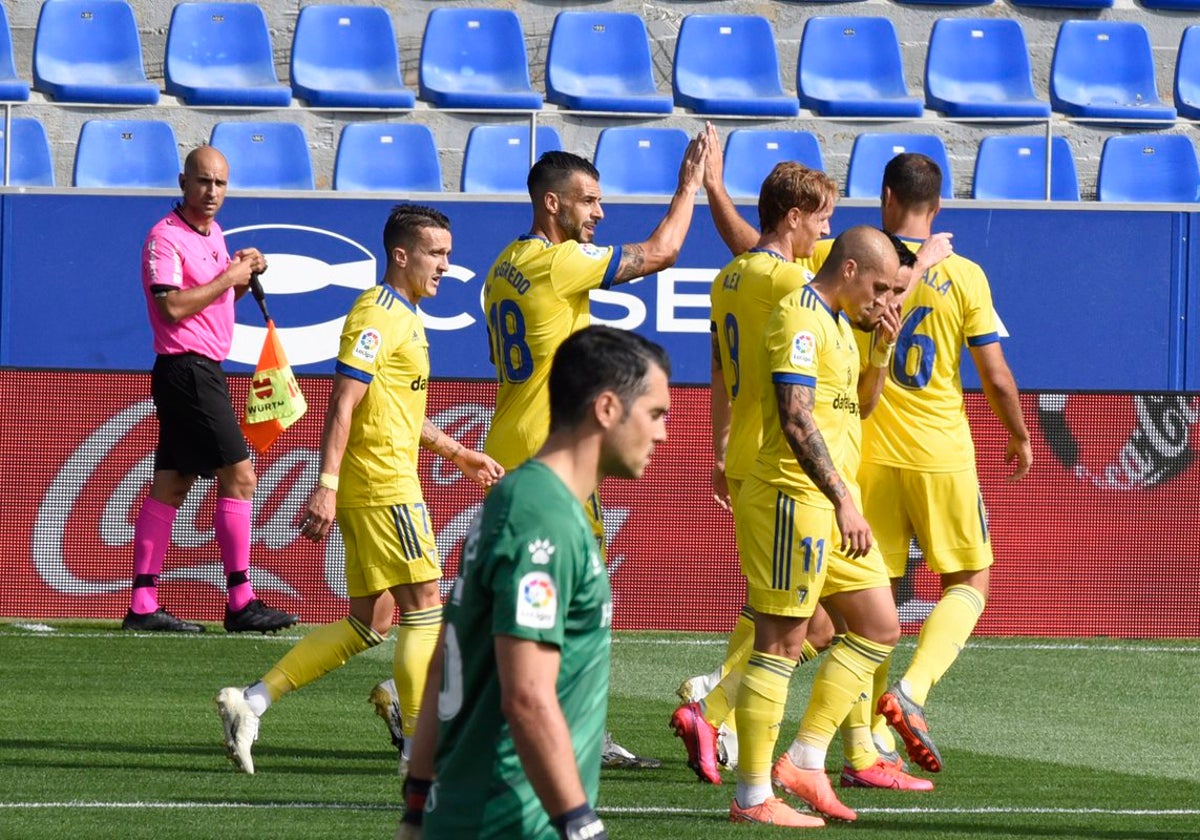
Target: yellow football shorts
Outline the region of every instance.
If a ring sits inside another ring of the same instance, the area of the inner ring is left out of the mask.
[[[985,512],[975,468],[947,473],[933,473],[874,464],[863,464],[858,475],[864,499],[865,514],[883,556],[889,575],[894,578],[903,577],[907,562],[909,543],[916,536],[929,569],[939,575],[964,571],[975,571],[990,567],[994,563]]]
[[[338,508],[336,516],[345,546],[345,562],[347,593],[350,598],[373,595],[398,585],[428,582],[441,578],[441,569],[431,522],[424,501],[405,504],[356,508]]]
[[[811,617],[821,593],[830,554],[836,539],[836,522],[832,509],[806,504],[751,476],[745,480],[739,492],[734,514],[735,534],[742,571],[747,580],[748,604],[756,610],[770,615],[804,618]]]
[[[876,588],[890,588],[890,578],[873,524],[868,517],[874,539],[871,550],[864,556],[852,558],[841,551],[841,535],[836,530],[832,551],[829,555],[829,566],[826,580],[821,593],[821,597],[847,592],[852,592]],[[860,489],[852,482],[847,484],[852,498],[859,510],[864,512]]]

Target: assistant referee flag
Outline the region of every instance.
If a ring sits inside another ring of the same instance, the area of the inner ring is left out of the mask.
[[[287,359],[273,321],[268,319],[266,338],[248,392],[244,418],[241,427],[248,441],[261,453],[265,452],[285,430],[302,417],[307,409],[307,404]]]

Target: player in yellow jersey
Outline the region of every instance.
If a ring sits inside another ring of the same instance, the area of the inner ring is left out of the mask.
[[[711,674],[692,677],[682,683],[678,692],[685,703],[673,716],[673,725],[689,747],[689,761],[703,780],[719,783],[715,760],[708,753],[718,753],[722,762],[736,763],[737,741],[725,718],[749,653],[748,639],[753,633],[753,610],[745,606],[739,616],[722,666]],[[843,724],[843,741],[847,749],[842,785],[928,790],[933,786],[927,781],[906,775],[896,755],[894,763],[885,766],[868,735],[864,737],[861,717],[870,715],[866,705]],[[713,427],[714,433],[714,490],[719,503],[725,494],[725,474],[729,468],[723,457],[730,418],[728,384],[717,386],[724,378],[723,370],[732,368],[728,348],[721,356],[719,324],[727,318],[717,291],[731,297],[739,293],[719,288],[727,283],[720,276],[714,285],[713,305],[714,353]],[[710,131],[705,186],[714,219],[723,237],[735,255],[762,242],[738,213],[723,186],[719,143],[714,131]],[[913,274],[937,263],[951,251],[949,233],[931,236],[919,251],[915,268],[912,254],[900,240],[892,240],[904,266],[900,288]],[[884,576],[882,557],[873,551],[868,561],[849,565],[850,574],[839,576],[832,590],[849,593],[877,589]],[[834,631],[824,610],[818,607],[811,621],[800,662],[809,660],[828,645]],[[811,277],[826,259],[832,240],[825,239],[793,254],[806,277]],[[878,371],[863,360],[864,379],[859,390],[865,416],[882,386],[882,378],[867,382]],[[871,610],[853,612],[850,627],[841,615],[837,624],[841,632],[870,633]],[[881,324],[879,352],[886,352],[888,342],[895,342],[896,331],[884,332]],[[710,748],[709,732],[699,717],[720,728],[717,745]],[[748,430],[755,453],[761,432],[757,427]],[[848,596],[851,606],[880,593]],[[737,443],[730,442],[729,462],[737,459]],[[881,608],[890,622],[895,610],[886,604]],[[845,471],[852,477],[858,472],[857,461]],[[710,691],[721,684],[723,692],[714,696]],[[687,701],[702,701],[689,711]],[[741,417],[747,416],[747,405],[743,403]],[[764,216],[760,196],[760,223]]]
[[[553,353],[566,337],[590,324],[589,293],[657,272],[674,264],[691,222],[696,194],[700,186],[707,141],[703,135],[690,143],[680,169],[678,187],[664,218],[644,243],[600,247],[592,242],[596,227],[603,218],[598,170],[581,156],[559,151],[545,153],[531,169],[527,181],[533,208],[532,230],[506,246],[487,273],[484,286],[484,307],[488,325],[489,351],[499,382],[495,412],[484,449],[509,470],[530,458],[540,447],[548,433],[548,374]]]
[[[745,349],[765,356],[760,368],[772,383],[762,392],[763,438],[761,451],[739,494],[734,514],[739,556],[755,618],[754,648],[747,662],[735,705],[740,747],[737,790],[731,805],[731,820],[808,827],[824,824],[820,818],[800,814],[771,793],[772,782],[802,797],[821,813],[840,819],[854,819],[854,813],[836,801],[822,762],[833,731],[825,733],[827,719],[836,727],[854,705],[860,670],[869,673],[890,650],[900,629],[880,638],[855,637],[852,644],[842,644],[821,665],[795,747],[803,756],[784,755],[772,765],[772,757],[791,677],[801,652],[807,626],[825,582],[829,556],[836,547],[851,559],[866,556],[872,547],[871,532],[838,468],[846,460],[851,417],[858,413],[858,354],[850,323],[875,326],[894,294],[899,265],[895,250],[882,232],[860,225],[837,237],[831,256],[811,283],[783,297],[767,323],[765,340]]]
[[[216,697],[229,757],[240,771],[255,772],[251,749],[258,733],[260,718],[275,700],[343,665],[350,657],[384,642],[398,605],[401,613],[394,663],[394,675],[407,737],[415,727],[426,674],[441,626],[440,566],[429,515],[418,483],[418,449],[424,447],[455,463],[471,479],[486,488],[504,476],[504,469],[490,457],[464,447],[441,432],[424,414],[430,369],[427,338],[416,306],[423,298],[435,296],[442,274],[448,269],[451,238],[448,218],[433,208],[401,204],[393,209],[383,230],[387,261],[383,283],[360,294],[345,320],[322,437],[319,483],[309,500],[300,533],[316,543],[328,533],[336,516],[344,541],[349,617],[310,632],[258,681],[246,688],[224,688]]]
[[[808,255],[819,238],[829,234],[829,220],[837,200],[837,185],[823,173],[789,161],[775,166],[762,184],[758,205],[762,234],[750,249],[734,258],[715,278],[711,287],[712,375],[713,484],[716,501],[728,511],[734,506],[742,483],[749,474],[760,449],[763,423],[760,398],[767,379],[759,366],[766,358],[755,352],[742,353],[745,343],[761,340],[766,323],[779,300],[812,279],[794,260]],[[732,752],[731,713],[742,669],[751,649],[754,629],[752,609],[742,608],[728,643],[725,667],[710,677],[687,679],[678,691],[685,703],[672,715],[672,726],[689,748],[689,763],[702,779],[719,784],[715,755],[708,749],[712,739],[697,736],[693,730],[706,724],[724,728],[720,743]],[[826,647],[834,631],[826,613],[819,609],[810,624],[809,636],[819,636],[806,644],[802,660],[815,656],[818,649]],[[715,694],[710,690],[719,682],[723,690]],[[696,684],[699,679],[707,681],[703,689]],[[725,760],[735,764],[735,757],[727,755]]]
[[[964,344],[969,350],[990,408],[1009,433],[1005,461],[1014,465],[1009,481],[1021,480],[1032,464],[1032,451],[1015,381],[1003,355],[988,280],[979,265],[956,254],[922,276],[904,303],[902,327],[881,403],[864,430],[862,480],[865,506],[894,582],[904,576],[910,541],[915,534],[929,568],[940,576],[943,595],[924,623],[908,671],[879,698],[879,710],[903,738],[910,758],[926,769],[937,773],[943,763],[929,732],[923,709],[930,689],[946,673],[971,635],[988,596],[993,557],[977,474],[974,447],[964,408],[959,367]],[[893,158],[885,168],[881,197],[884,228],[913,242],[928,236],[940,206],[942,174],[936,163],[924,155],[905,153]]]
[[[943,597],[923,627],[914,661],[904,679],[885,693],[886,667],[878,669],[875,694],[904,738],[910,757],[927,770],[940,770],[942,760],[929,734],[923,708],[930,687],[946,672],[971,634],[986,601],[992,557],[958,373],[962,344],[968,345],[992,410],[1010,434],[1004,459],[1015,466],[1010,480],[1020,480],[1030,468],[1032,453],[1015,382],[1000,349],[987,279],[978,265],[956,255],[933,270],[919,260],[913,288],[903,310],[904,325],[876,421],[866,424],[861,482],[868,517],[876,526],[894,588],[904,574],[909,542],[915,533],[931,569],[941,576]],[[940,206],[941,172],[933,161],[922,155],[902,154],[886,167],[881,197],[883,229],[907,239],[911,248],[921,239],[930,242],[949,234],[930,234]],[[706,173],[705,186],[716,227],[731,249],[744,248],[755,236],[723,189]],[[884,755],[893,745],[881,716],[876,722],[876,744]],[[930,487],[910,487],[913,498],[896,483],[902,478],[919,479]],[[719,155],[709,155],[709,169],[720,167]],[[813,259],[820,259],[828,243],[818,243]],[[888,473],[893,483],[881,484]]]
[[[505,247],[487,273],[484,288],[484,307],[488,325],[489,351],[499,381],[495,411],[483,450],[509,470],[533,456],[546,440],[549,420],[548,375],[554,352],[568,336],[590,324],[590,292],[652,274],[674,264],[691,223],[696,195],[703,177],[708,137],[703,133],[689,144],[680,167],[677,189],[663,218],[645,242],[603,247],[592,243],[596,227],[604,217],[598,172],[588,160],[569,152],[545,152],[531,169],[527,181],[533,213],[531,230]],[[607,766],[660,766],[657,760],[641,759],[607,737],[604,760]],[[603,521],[598,495],[593,495],[585,509],[602,551],[604,543]]]

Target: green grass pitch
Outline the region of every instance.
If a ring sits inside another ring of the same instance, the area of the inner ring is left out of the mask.
[[[372,685],[390,673],[392,645],[383,645],[276,705],[265,718],[256,751],[257,775],[237,775],[224,757],[212,699],[218,687],[249,682],[274,662],[297,637],[230,637],[216,630],[198,638],[121,634],[114,623],[10,621],[0,627],[0,838],[306,838],[391,837],[397,818],[398,785],[394,753],[366,698]],[[929,719],[947,766],[932,794],[843,790],[844,801],[860,811],[857,824],[830,826],[818,835],[892,840],[947,839],[1187,840],[1200,837],[1200,744],[1194,710],[1200,683],[1200,641],[976,639],[930,699]],[[679,679],[714,667],[723,651],[723,639],[705,635],[617,633],[609,720],[620,741],[639,752],[665,759],[658,771],[604,771],[600,809],[613,838],[717,838],[786,836],[795,832],[727,823],[732,778],[718,789],[697,783],[667,725]],[[780,740],[781,748],[794,732],[812,674],[801,670],[796,676]],[[899,667],[911,656],[912,641],[904,640],[895,656]],[[830,771],[839,765],[840,743],[830,751]]]

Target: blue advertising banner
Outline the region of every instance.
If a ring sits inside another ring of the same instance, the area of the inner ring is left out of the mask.
[[[934,229],[954,231],[955,250],[981,264],[990,278],[996,310],[1007,333],[1005,352],[1021,387],[1043,389],[1167,390],[1183,388],[1188,347],[1183,326],[1197,295],[1188,296],[1189,250],[1182,245],[1189,215],[1169,212],[1086,209],[992,209],[960,204],[941,213]],[[78,369],[147,370],[153,359],[138,257],[146,231],[173,206],[167,194],[125,196],[63,193],[5,194],[0,201],[3,230],[0,260],[0,365]],[[320,195],[306,198],[231,197],[219,216],[231,251],[252,245],[265,252],[271,267],[262,282],[290,361],[299,373],[331,373],[342,318],[356,295],[382,277],[382,225],[393,201]],[[453,219],[453,265],[435,298],[421,304],[430,340],[434,377],[492,379],[480,300],[484,275],[502,246],[529,229],[528,202],[482,202],[444,198],[435,203]],[[700,207],[675,268],[593,296],[595,320],[638,331],[664,344],[672,356],[676,385],[708,382],[708,287],[715,272],[731,258],[704,207]],[[600,244],[644,241],[659,221],[666,205],[612,203],[596,235]],[[251,371],[265,333],[260,312],[249,298],[240,301],[230,371]],[[835,233],[855,223],[879,224],[878,207],[861,201],[840,205],[831,223]],[[964,364],[964,386],[979,386],[971,364]],[[756,220],[754,206],[745,207],[747,219]]]

